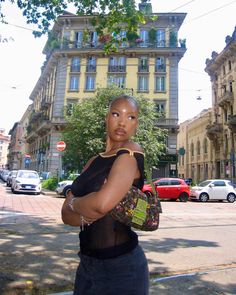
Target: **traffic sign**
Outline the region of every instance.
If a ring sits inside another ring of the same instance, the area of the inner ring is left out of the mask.
[[[63,141],[59,141],[58,143],[57,141],[56,149],[59,151],[64,151],[66,147],[66,143]]]

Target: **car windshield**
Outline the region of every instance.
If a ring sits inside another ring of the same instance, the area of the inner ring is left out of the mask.
[[[199,187],[204,187],[211,183],[210,179],[209,181],[204,181],[198,184]]]
[[[38,174],[33,172],[20,172],[18,176],[20,178],[29,178],[34,179],[32,178],[37,179],[38,178]]]

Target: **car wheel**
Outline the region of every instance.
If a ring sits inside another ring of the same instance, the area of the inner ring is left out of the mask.
[[[235,201],[235,195],[233,193],[229,193],[227,197],[227,201],[230,203],[234,203]]]
[[[203,202],[207,202],[209,199],[209,197],[207,193],[202,193],[199,198],[200,201]]]
[[[187,193],[181,193],[179,197],[180,202],[187,202],[189,197]]]
[[[71,186],[67,186],[63,189],[63,193],[62,193],[66,198],[67,194],[71,191]]]
[[[13,194],[16,194],[16,192],[12,186],[11,190]]]

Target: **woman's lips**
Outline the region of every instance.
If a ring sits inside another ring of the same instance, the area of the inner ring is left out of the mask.
[[[126,133],[126,131],[124,129],[120,128],[119,128],[115,130],[115,134],[120,135],[125,135]]]

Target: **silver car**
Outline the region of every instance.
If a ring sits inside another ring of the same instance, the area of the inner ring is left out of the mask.
[[[11,170],[9,174],[8,175],[7,179],[6,184],[8,187],[11,187],[12,183],[12,180],[16,177],[17,173],[18,170]]]
[[[39,194],[41,193],[41,189],[42,189],[41,185],[41,181],[38,173],[36,172],[38,171],[30,170],[18,170],[16,177],[13,180],[12,184],[11,189],[13,193],[21,192],[25,192]]]
[[[226,200],[231,203],[235,202],[236,196],[236,191],[230,180],[218,179],[210,179],[202,182],[197,185],[192,187],[190,191],[190,199],[195,200],[199,200],[202,202],[206,202],[209,200]]]

